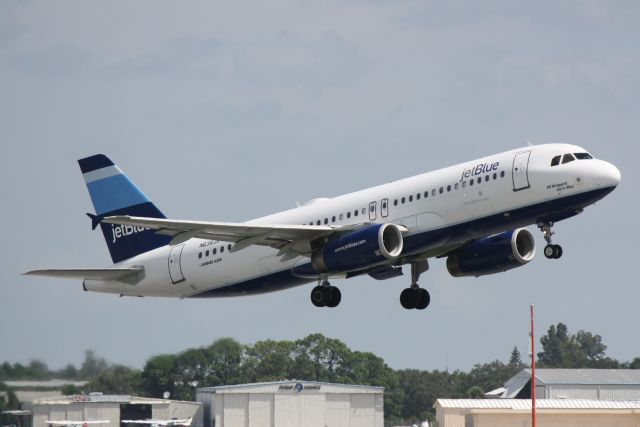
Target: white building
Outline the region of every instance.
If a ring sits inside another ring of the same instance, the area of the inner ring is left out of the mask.
[[[44,421],[62,421],[66,420],[77,421],[109,420],[109,423],[92,425],[92,427],[119,427],[123,419],[156,419],[165,420],[175,418],[179,419],[200,417],[199,410],[201,405],[196,402],[190,402],[148,398],[125,395],[113,395],[92,394],[88,395],[76,395],[48,398],[34,401],[31,406],[32,416],[32,427],[51,427]]]
[[[536,402],[537,421],[539,426],[550,427],[599,427],[603,426],[636,427],[640,424],[640,401],[611,401],[541,399]],[[436,427],[509,427],[513,426],[526,427],[531,427],[531,400],[525,399],[438,399],[435,404],[436,412]]]
[[[380,387],[301,381],[286,381],[201,388],[196,391],[196,399],[203,405],[203,417],[197,424],[194,420],[194,427],[361,427],[384,427],[383,398],[384,388]]]
[[[536,395],[538,399],[577,399],[600,400],[624,400],[629,401],[640,400],[640,370],[628,369],[536,369]],[[505,383],[503,394],[499,397],[508,398],[519,398],[526,399],[530,398],[531,380],[531,369],[524,369]]]

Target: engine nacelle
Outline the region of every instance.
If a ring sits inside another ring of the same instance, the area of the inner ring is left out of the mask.
[[[323,248],[315,252],[311,258],[311,263],[316,272],[323,273],[339,273],[360,270],[389,260],[393,260],[401,254],[403,247],[403,239],[401,230],[396,224],[376,224],[347,234],[327,243]]]
[[[520,228],[480,239],[464,246],[448,257],[447,262],[447,268],[450,274],[455,277],[474,276],[476,277],[506,271],[524,265],[533,259],[535,255],[535,239],[529,230]]]

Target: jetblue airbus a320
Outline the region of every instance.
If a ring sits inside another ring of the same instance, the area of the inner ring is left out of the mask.
[[[407,309],[425,309],[430,303],[429,293],[418,285],[418,277],[428,269],[428,258],[445,257],[449,272],[455,277],[489,275],[524,265],[534,258],[535,241],[531,232],[521,227],[536,224],[547,242],[543,253],[549,260],[562,257],[562,247],[552,243],[553,224],[581,213],[583,209],[611,193],[620,182],[621,174],[613,164],[595,158],[581,147],[563,144],[546,144],[517,149],[333,198],[314,199],[299,207],[243,223],[209,222],[168,219],[129,179],[109,158],[102,154],[80,159],[79,164],[95,209],[95,214],[89,214],[93,228],[101,227],[114,264],[109,268],[34,270],[26,274],[82,279],[84,290],[122,295],[191,298],[234,296],[269,292],[317,281],[311,292],[311,302],[318,307],[336,307],[342,298],[339,289],[329,283],[329,278],[347,278],[366,274],[379,281],[402,275],[402,266],[410,264],[411,284],[400,295],[401,305]]]

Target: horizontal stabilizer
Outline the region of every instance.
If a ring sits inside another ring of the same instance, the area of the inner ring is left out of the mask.
[[[82,280],[122,281],[129,283],[138,281],[131,279],[136,279],[138,275],[144,272],[144,267],[132,267],[130,268],[115,268],[93,269],[54,269],[34,270],[23,274],[28,275],[33,275]]]

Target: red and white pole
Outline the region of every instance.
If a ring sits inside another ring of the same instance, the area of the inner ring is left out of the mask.
[[[531,327],[531,333],[530,331],[531,341],[531,370],[532,374],[531,381],[531,393],[532,415],[532,427],[537,427],[536,404],[536,383],[535,360],[535,349],[534,318],[534,307],[533,303],[530,307]]]

